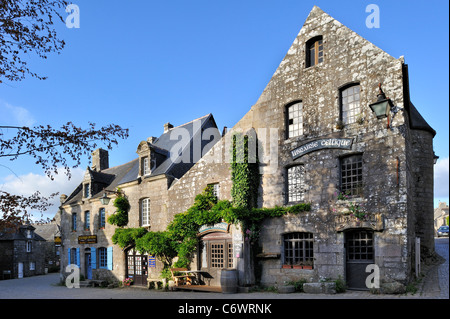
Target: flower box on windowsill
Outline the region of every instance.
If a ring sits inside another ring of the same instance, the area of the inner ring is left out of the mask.
[[[313,268],[313,266],[311,265],[282,265],[282,269],[297,269],[312,270]]]

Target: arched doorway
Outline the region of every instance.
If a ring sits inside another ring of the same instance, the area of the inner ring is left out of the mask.
[[[148,255],[142,255],[132,247],[125,251],[126,257],[126,277],[133,279],[133,285],[143,286],[147,286],[148,268]]]
[[[204,284],[212,286],[220,286],[220,277],[222,269],[235,269],[235,260],[233,254],[233,247],[232,238],[229,233],[221,232],[212,232],[202,237],[199,246],[198,262],[199,268],[202,271]]]

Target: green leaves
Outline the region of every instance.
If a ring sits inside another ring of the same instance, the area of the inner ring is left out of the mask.
[[[130,208],[130,205],[128,199],[120,192],[118,192],[118,196],[115,200],[113,204],[117,209],[115,213],[113,215],[109,216],[107,220],[109,224],[115,225],[119,227],[123,227],[127,225],[128,223],[128,212]]]

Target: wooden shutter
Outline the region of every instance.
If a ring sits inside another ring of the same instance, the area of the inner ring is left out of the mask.
[[[92,247],[91,248],[91,267],[92,269],[96,269],[96,249]]]
[[[108,270],[112,270],[113,268],[113,247],[108,247],[107,250],[107,268]]]

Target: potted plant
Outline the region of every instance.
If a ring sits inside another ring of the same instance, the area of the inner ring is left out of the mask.
[[[132,278],[126,278],[122,281],[124,286],[130,286],[132,284],[133,280]]]

